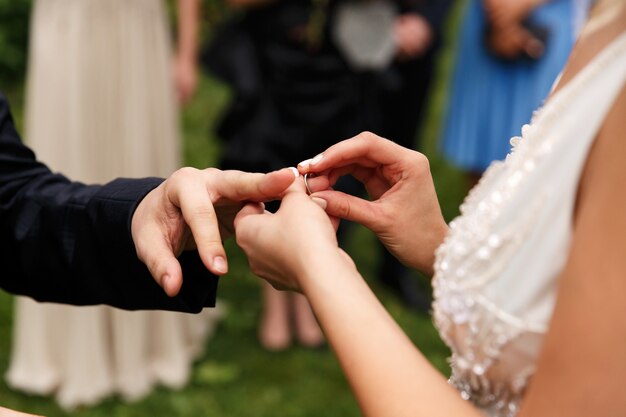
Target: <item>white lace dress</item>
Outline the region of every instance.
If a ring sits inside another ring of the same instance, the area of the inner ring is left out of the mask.
[[[558,279],[567,259],[572,233],[574,206],[580,175],[597,132],[626,80],[626,33],[622,33],[573,79],[552,97],[534,116],[531,124],[523,127],[522,136],[511,139],[513,148],[506,160],[493,163],[461,207],[461,216],[450,224],[450,233],[438,250],[433,281],[435,294],[434,318],[442,336],[453,352],[451,359],[452,374],[450,382],[458,388],[462,397],[473,402],[489,416],[512,416],[516,415],[535,366],[556,300]]]

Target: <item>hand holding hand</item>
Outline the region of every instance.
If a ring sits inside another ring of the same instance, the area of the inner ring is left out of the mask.
[[[541,5],[546,0],[483,0],[483,5],[485,9],[490,25],[499,28],[514,24],[520,24],[533,10]]]
[[[299,165],[300,173],[313,173],[321,175],[310,180],[314,198],[323,199],[326,203],[326,211],[329,215],[357,222],[372,230],[386,247],[402,262],[427,273],[432,273],[435,249],[439,246],[447,232],[447,226],[442,216],[431,175],[428,161],[425,156],[367,132],[332,146],[322,154]],[[363,183],[373,201],[366,200],[329,189],[340,176],[350,174]]]
[[[510,60],[526,57],[537,59],[543,55],[545,48],[544,43],[538,39],[530,32],[520,24],[517,23],[501,27],[491,27],[486,36],[486,43],[491,53],[498,57]]]
[[[233,234],[233,221],[236,214],[246,202],[255,202],[262,207],[262,202],[280,198],[284,192],[298,175],[294,168],[284,169],[267,174],[246,173],[238,171],[221,171],[217,169],[198,170],[191,168],[184,168],[177,171],[160,185],[149,193],[139,204],[132,218],[131,231],[139,259],[146,264],[155,280],[161,285],[169,296],[175,296],[180,290],[182,283],[182,269],[176,258],[183,250],[197,248],[204,265],[214,274],[222,275],[229,271],[222,240]]]
[[[335,233],[338,220],[330,218],[319,205],[314,202],[306,194],[302,180],[297,180],[289,189],[282,200],[280,209],[274,214],[265,211],[258,205],[249,204],[240,211],[235,220],[237,244],[247,253],[251,269],[255,274],[265,279],[277,289],[287,289],[303,292],[303,280],[314,274],[317,264],[330,262],[336,256],[342,262],[352,262],[346,254],[339,249]]]

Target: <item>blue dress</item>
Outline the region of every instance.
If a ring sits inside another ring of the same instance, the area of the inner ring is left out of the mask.
[[[565,63],[573,45],[574,37],[574,0],[553,0],[535,10],[529,18],[532,23],[545,27],[549,31],[544,54],[538,61],[525,60],[507,61],[492,56],[484,46],[483,39],[486,23],[486,18],[480,0],[470,0],[458,43],[458,49],[441,144],[444,157],[457,166],[468,171],[480,172],[485,170],[492,161],[504,159],[510,149],[510,137],[519,135],[521,126],[530,121],[533,111],[541,105]]]

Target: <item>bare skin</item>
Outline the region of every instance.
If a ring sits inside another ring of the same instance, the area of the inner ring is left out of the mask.
[[[512,60],[518,59],[524,55],[536,59],[540,58],[544,54],[545,45],[523,26],[523,21],[538,7],[544,4],[547,0],[483,0],[482,4],[486,14],[489,26],[488,36],[486,40],[490,51],[495,55],[502,58]]]
[[[280,287],[301,291],[307,296],[341,363],[364,414],[379,417],[406,417],[482,416],[476,409],[458,395],[412,344],[382,307],[345,254],[338,248],[331,223],[320,206],[332,215],[356,219],[375,231],[388,247],[408,264],[428,270],[427,261],[432,258],[437,239],[441,242],[441,231],[420,230],[414,218],[403,218],[401,213],[417,203],[421,208],[421,215],[432,215],[430,220],[419,219],[420,226],[441,227],[437,201],[430,189],[427,164],[412,152],[372,135],[366,135],[332,146],[321,157],[300,166],[300,173],[315,172],[323,175],[315,182],[318,190],[332,184],[337,175],[351,173],[366,184],[374,201],[361,200],[331,191],[313,193],[317,206],[307,196],[300,181],[291,185],[277,214],[264,213],[256,206],[246,206],[235,220],[238,241],[248,255],[254,272]],[[623,162],[626,146],[623,140],[623,121],[626,117],[626,87],[613,106],[595,140],[581,178],[573,227],[573,239],[567,263],[559,278],[558,300],[532,383],[526,395],[519,417],[545,417],[559,415],[577,417],[626,415],[626,402],[621,389],[626,373],[626,359],[623,354],[626,326],[622,308],[626,303],[626,259],[623,255],[626,247],[626,194],[619,191],[626,187],[626,166]],[[626,15],[622,6],[602,28],[582,37],[575,50],[557,89],[565,85],[609,42],[626,30]],[[411,191],[421,191],[410,199],[401,197]],[[420,166],[415,171],[407,167],[412,163]],[[411,234],[411,241],[404,238],[404,234]]]
[[[204,265],[214,274],[222,275],[228,272],[228,266],[225,251],[221,242],[233,234],[233,218],[245,203],[254,202],[262,208],[262,202],[279,198],[296,177],[292,169],[284,169],[267,174],[256,174],[237,171],[222,171],[215,169],[198,170],[191,168],[184,168],[177,171],[158,187],[153,190],[140,202],[132,218],[131,231],[139,259],[146,264],[155,280],[162,286],[168,295],[175,296],[180,290],[183,278],[181,267],[176,258],[183,250],[197,248]]]
[[[0,417],[37,417],[36,415],[23,413],[21,412],[11,410],[1,407],[0,408]]]
[[[190,100],[196,89],[198,81],[197,61],[198,49],[198,38],[200,14],[200,4],[198,0],[177,0],[178,22],[178,37],[176,55],[174,61],[174,80],[179,103],[184,104]]]

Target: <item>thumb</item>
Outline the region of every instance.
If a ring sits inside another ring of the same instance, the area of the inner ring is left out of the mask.
[[[356,222],[370,229],[373,227],[378,216],[377,214],[380,210],[378,205],[366,200],[341,192],[332,190],[328,190],[312,194],[312,198],[326,201],[325,211],[328,215],[342,219]]]
[[[236,216],[234,220],[234,224],[236,232],[242,223],[249,219],[253,216],[257,215],[261,215],[265,212],[262,204],[258,203],[248,203],[242,207]]]
[[[137,253],[139,258],[147,267],[153,277],[156,281],[164,290],[168,296],[172,297],[178,294],[182,285],[182,270],[180,265],[174,254],[170,244],[163,239],[163,236],[157,229],[154,233],[150,233],[137,243]]]

